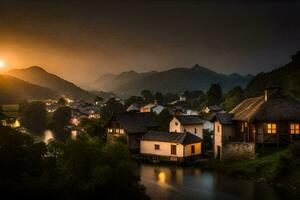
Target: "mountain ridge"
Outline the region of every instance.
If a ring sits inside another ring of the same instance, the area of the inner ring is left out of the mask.
[[[46,87],[51,89],[55,91],[61,95],[65,95],[71,98],[87,100],[93,100],[95,96],[87,91],[84,90],[73,83],[62,78],[54,74],[47,72],[44,68],[37,66],[30,66],[32,67],[21,69],[13,69],[7,72],[6,74],[10,75],[39,86]]]
[[[114,75],[109,76],[105,75],[102,76],[93,83],[93,88],[98,90],[109,91],[126,96],[138,94],[141,90],[145,89],[149,89],[153,91],[157,91],[165,93],[169,92],[173,92],[177,93],[182,92],[185,90],[202,90],[206,91],[212,83],[218,83],[224,86],[224,90],[227,91],[232,88],[236,86],[240,86],[245,87],[248,82],[252,79],[252,76],[244,76],[237,74],[225,75],[196,64],[189,68],[174,68],[158,72],[156,71],[145,72],[139,73],[135,71],[130,71],[124,72]]]

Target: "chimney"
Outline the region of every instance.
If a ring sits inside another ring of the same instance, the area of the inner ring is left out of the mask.
[[[265,89],[264,92],[264,97],[265,103],[268,99],[268,89]]]

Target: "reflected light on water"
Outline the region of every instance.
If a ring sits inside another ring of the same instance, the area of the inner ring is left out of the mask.
[[[158,176],[159,183],[165,183],[166,179],[166,174],[164,172],[160,172]]]
[[[46,130],[44,133],[44,140],[43,140],[46,144],[50,142],[48,141],[54,138],[53,133],[51,130]]]
[[[76,140],[77,134],[77,130],[72,130],[71,133],[71,138],[74,140]]]

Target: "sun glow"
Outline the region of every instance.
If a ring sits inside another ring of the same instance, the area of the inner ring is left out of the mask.
[[[4,68],[5,66],[5,62],[2,60],[0,60],[0,68]]]

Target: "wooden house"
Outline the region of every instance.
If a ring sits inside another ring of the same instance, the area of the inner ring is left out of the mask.
[[[104,126],[106,130],[108,142],[116,139],[120,139],[124,141],[128,145],[131,150],[138,150],[140,146],[140,139],[147,131],[151,130],[155,130],[159,127],[159,123],[155,114],[150,112],[143,113],[135,112],[126,112],[122,113],[114,114],[113,116]]]
[[[229,112],[224,114],[218,113],[215,118],[214,142],[215,156],[219,155],[217,151],[222,151],[222,149],[218,150],[219,146],[218,138],[222,139],[221,143],[224,143],[224,138],[228,141],[251,143],[262,145],[275,145],[277,146],[290,143],[292,141],[300,139],[300,102],[290,97],[283,94],[279,88],[273,88],[265,91],[264,95],[257,97],[246,99]],[[223,131],[225,125],[231,127],[230,130]],[[226,116],[225,124],[222,117]]]

